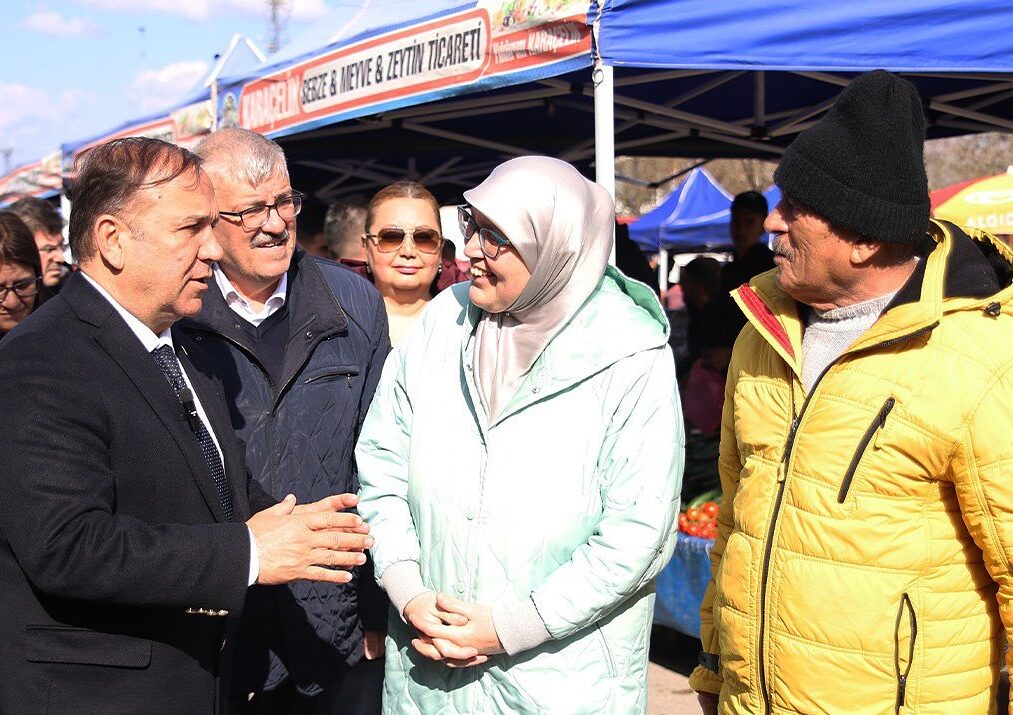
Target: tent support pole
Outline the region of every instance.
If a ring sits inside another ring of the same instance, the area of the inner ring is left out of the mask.
[[[615,202],[615,127],[614,104],[614,81],[613,68],[603,63],[598,56],[592,75],[594,87],[595,158],[595,175],[597,183],[604,187]],[[615,250],[614,245],[608,262],[615,266]]]
[[[659,287],[663,295],[669,288],[669,259],[668,250],[662,246],[659,252],[658,264],[659,278]],[[660,229],[659,234],[660,237]],[[667,308],[667,300],[666,305]]]

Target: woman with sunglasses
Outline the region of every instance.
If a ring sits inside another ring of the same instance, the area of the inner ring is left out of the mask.
[[[8,211],[0,211],[0,296],[0,340],[31,313],[43,301],[42,286],[42,273],[40,256],[31,231],[19,217]]]
[[[638,713],[646,710],[647,652],[653,613],[653,579],[671,555],[683,462],[683,431],[665,315],[654,292],[609,267],[614,211],[609,194],[564,162],[544,157],[521,157],[501,165],[478,187],[467,192],[460,216],[472,280],[439,294],[408,338],[389,357],[357,445],[361,514],[371,525],[377,574],[395,609],[388,636],[384,702],[385,713]],[[447,436],[454,438],[454,459],[447,459]]]
[[[366,254],[366,271],[381,294],[386,305],[391,343],[396,344],[403,338],[433,296],[432,288],[441,269],[441,251],[443,243],[438,201],[420,182],[404,180],[388,186],[376,193],[367,205],[366,232],[363,237]]]

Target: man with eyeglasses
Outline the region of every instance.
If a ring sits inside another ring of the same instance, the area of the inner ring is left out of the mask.
[[[296,221],[304,196],[292,188],[283,151],[278,144],[246,129],[226,129],[209,136],[196,149],[213,184],[220,214],[214,233],[223,251],[200,313],[183,324],[202,354],[199,362],[222,379],[236,434],[245,442],[247,463],[266,491],[280,499],[291,492],[301,501],[313,495],[358,490],[353,449],[389,348],[386,314],[379,294],[371,285],[333,262],[311,256],[296,245]],[[250,591],[236,664],[235,710],[250,713],[379,713],[383,641],[388,605],[367,563],[349,584],[331,585],[304,583]]]
[[[55,207],[47,201],[33,197],[25,197],[12,204],[8,209],[19,217],[31,230],[41,258],[43,283],[49,296],[58,292],[66,274],[65,250],[68,246],[62,235],[64,223],[63,219]]]

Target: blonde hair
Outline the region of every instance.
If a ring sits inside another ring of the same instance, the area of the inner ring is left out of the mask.
[[[366,230],[369,230],[375,218],[376,212],[380,205],[391,199],[404,198],[424,200],[430,203],[436,217],[437,227],[442,235],[442,228],[439,203],[435,197],[422,183],[412,180],[399,180],[378,191],[370,200],[366,209]]]

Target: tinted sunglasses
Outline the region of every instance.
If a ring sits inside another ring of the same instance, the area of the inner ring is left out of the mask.
[[[365,234],[367,239],[371,240],[380,253],[391,253],[399,250],[405,240],[410,238],[417,251],[428,254],[440,253],[442,238],[439,232],[434,229],[426,227],[420,227],[410,230],[392,227],[379,229],[375,234],[371,233]]]

